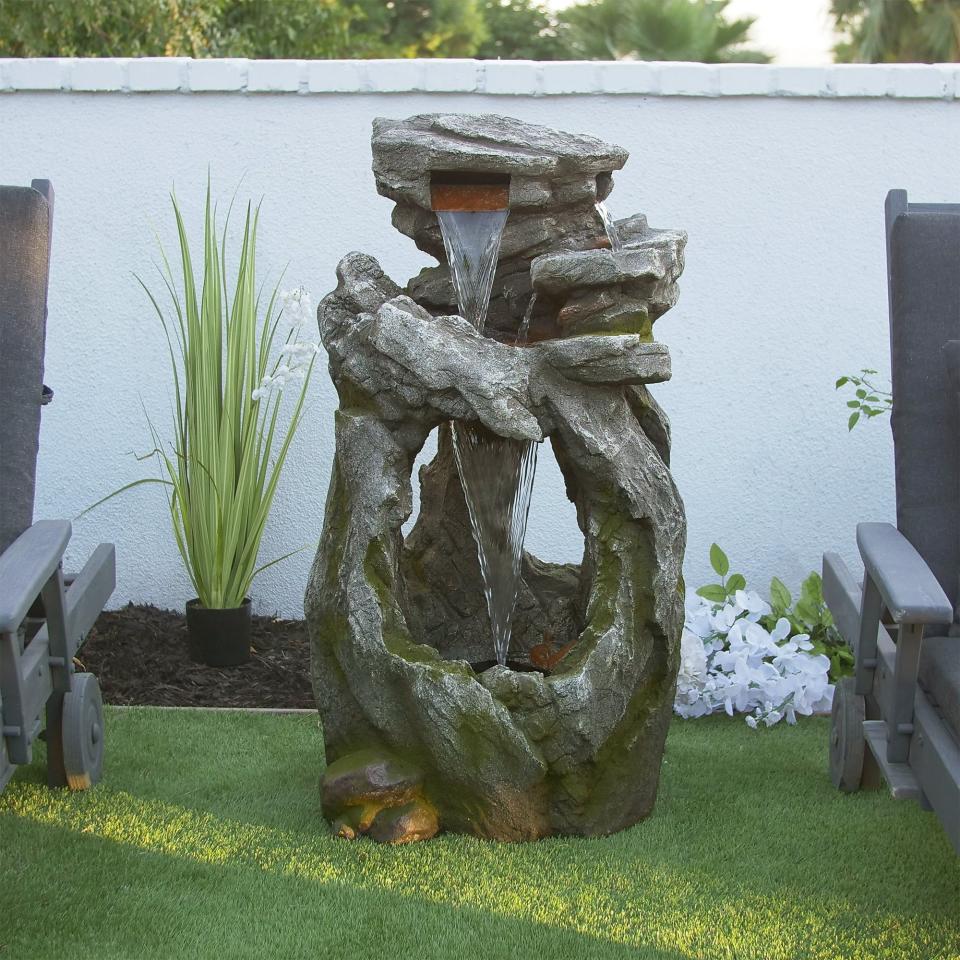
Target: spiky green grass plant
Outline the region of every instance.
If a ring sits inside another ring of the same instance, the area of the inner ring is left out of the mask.
[[[282,336],[276,286],[261,315],[262,293],[256,282],[256,244],[259,209],[247,204],[232,297],[228,288],[227,227],[219,234],[208,182],[205,208],[202,273],[195,270],[184,219],[175,196],[171,196],[178,234],[181,293],[166,255],[162,255],[161,275],[174,311],[168,315],[145,283],[140,280],[162,324],[166,336],[174,385],[174,437],[166,444],[152,421],[149,425],[162,476],[129,484],[160,482],[166,486],[174,538],[202,607],[229,608],[241,606],[257,573],[291,553],[257,567],[260,544],[286,456],[303,416],[304,401],[315,354],[305,364],[303,383],[287,421],[281,413],[281,389],[292,371],[273,350]],[[296,332],[290,331],[281,350],[291,348]]]
[[[0,958],[38,960],[67,956],[109,958],[382,958],[520,960],[955,960],[960,954],[960,864],[934,816],[881,790],[841,795],[829,783],[827,769],[828,719],[816,718],[756,731],[724,716],[672,723],[657,804],[651,819],[605,839],[559,838],[525,844],[498,844],[449,835],[399,849],[334,839],[320,814],[318,783],[324,748],[316,716],[107,708],[105,778],[90,792],[48,791],[41,743],[34,764],[19,770],[0,800]]]

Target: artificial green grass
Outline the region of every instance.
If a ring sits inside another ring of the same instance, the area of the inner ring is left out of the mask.
[[[832,789],[824,769],[828,723],[821,719],[752,732],[740,721],[715,718],[675,722],[670,733],[657,809],[651,819],[612,837],[504,845],[451,836],[398,849],[332,839],[319,815],[317,781],[322,765],[322,741],[315,718],[164,710],[107,710],[107,764],[102,784],[82,794],[47,791],[42,757],[19,772],[0,798],[0,958],[95,957],[459,958],[501,960],[598,957],[720,960],[834,958],[929,960],[960,957],[960,865],[933,816],[880,792],[840,795]]]

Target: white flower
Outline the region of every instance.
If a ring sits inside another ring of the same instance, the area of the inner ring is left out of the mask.
[[[281,315],[289,331],[286,343],[280,347],[278,363],[271,374],[262,378],[261,382],[251,393],[252,401],[257,402],[269,396],[275,391],[281,392],[288,382],[305,378],[314,359],[321,350],[320,343],[299,338],[300,328],[312,319],[313,309],[312,298],[302,285],[277,295],[281,306]]]
[[[758,595],[749,591],[736,591],[732,600],[714,605],[698,597],[690,599],[681,638],[680,662],[674,710],[683,717],[698,717],[721,711],[746,714],[746,723],[755,730],[759,725],[774,726],[785,718],[788,724],[795,724],[797,715],[808,715],[830,709],[833,693],[828,674],[830,663],[827,657],[810,653],[814,647],[806,634],[790,637],[790,621],[781,617],[770,632],[759,622],[771,609]]]
[[[303,362],[300,358],[308,355],[311,357],[315,355],[314,345],[307,344],[308,351],[291,354],[281,350],[281,355],[286,357],[289,362],[279,362],[272,375],[264,377],[257,388],[252,392],[251,396],[254,401],[258,401],[269,395],[275,390],[279,392],[291,381],[304,379],[309,366],[309,362]],[[297,344],[291,344],[287,346],[300,346]]]
[[[709,712],[709,708],[702,696],[707,677],[707,656],[703,641],[698,635],[685,628],[681,635],[680,665],[677,683],[676,706],[677,712],[686,717],[702,716]]]
[[[274,385],[274,381],[270,376],[262,378],[259,386],[252,392],[252,398],[255,402],[267,397],[270,393]]]
[[[790,623],[788,619],[784,617],[780,617],[770,635],[772,640],[777,644],[788,637],[790,632]]]
[[[311,321],[313,316],[313,306],[312,299],[308,291],[302,286],[280,293],[279,298],[281,305],[283,318],[289,328],[295,329]]]
[[[735,604],[740,611],[745,612],[753,618],[770,613],[770,607],[758,594],[752,591],[736,590],[734,596]]]
[[[702,686],[707,671],[706,654],[701,639],[689,630],[684,629],[681,636],[681,658],[680,675],[687,683]]]
[[[321,348],[319,344],[309,341],[293,341],[284,345],[280,350],[280,355],[286,357],[289,366],[293,368],[308,364],[320,351]]]

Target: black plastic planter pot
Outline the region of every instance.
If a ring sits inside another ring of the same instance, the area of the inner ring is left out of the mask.
[[[247,597],[241,606],[236,608],[214,609],[202,607],[198,598],[187,601],[186,614],[190,654],[193,660],[211,666],[221,667],[238,665],[247,662],[250,657],[251,615],[251,601]]]

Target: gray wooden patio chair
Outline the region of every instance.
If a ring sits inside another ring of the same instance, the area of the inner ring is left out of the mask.
[[[830,750],[831,778],[839,790],[850,791],[885,780],[895,798],[913,798],[936,813],[956,851],[960,853],[960,525],[960,205],[908,203],[906,191],[890,191],[886,203],[888,277],[893,404],[891,421],[895,447],[897,524],[860,523],[856,537],[866,572],[862,590],[837,554],[824,555],[824,594],[839,629],[855,653],[855,676],[839,683],[834,700]]]
[[[17,765],[31,762],[33,741],[46,729],[49,785],[85,789],[100,778],[103,750],[102,709],[98,684],[92,673],[74,673],[74,656],[115,586],[114,547],[99,545],[77,576],[63,575],[61,563],[72,529],[68,520],[32,520],[41,408],[53,395],[43,384],[47,291],[54,197],[49,181],[34,180],[31,187],[0,186],[0,723],[0,792],[5,788]]]

